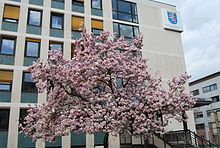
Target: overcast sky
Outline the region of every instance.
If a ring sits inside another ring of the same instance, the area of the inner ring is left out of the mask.
[[[157,0],[163,2],[167,2],[176,5],[178,10],[181,12],[181,16],[183,21],[184,28],[184,32],[182,33],[182,37],[184,49],[185,57],[187,68],[187,72],[192,76],[191,81],[208,75],[218,71],[220,71],[220,0]]]

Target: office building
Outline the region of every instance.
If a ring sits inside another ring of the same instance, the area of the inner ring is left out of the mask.
[[[204,100],[208,98],[212,100],[212,104],[204,106],[195,108],[193,109],[194,113],[196,128],[197,134],[202,137],[213,142],[214,143],[220,144],[219,140],[220,138],[219,124],[220,122],[220,101],[219,103],[220,91],[219,87],[220,85],[220,72],[217,72],[210,75],[204,77],[200,79],[194,81],[190,83],[190,89],[195,98],[203,99]]]

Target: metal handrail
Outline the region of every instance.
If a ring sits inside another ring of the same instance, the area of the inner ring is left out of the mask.
[[[178,131],[171,131],[167,133],[164,134],[164,139],[166,142],[172,144],[170,143],[181,144],[189,144],[195,147],[207,148],[207,145],[210,148],[216,147],[214,148],[220,148],[218,145],[211,143],[211,141],[209,141],[202,137],[196,134],[196,133],[189,130],[180,130]]]

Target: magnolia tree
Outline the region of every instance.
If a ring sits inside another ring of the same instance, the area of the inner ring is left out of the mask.
[[[50,142],[54,141],[56,137],[67,135],[71,132],[78,133],[90,133],[103,132],[109,135],[117,136],[118,134],[135,136],[142,135],[146,138],[155,133],[162,133],[170,118],[175,118],[181,121],[185,120],[185,111],[189,110],[193,106],[194,102],[191,96],[184,91],[184,85],[189,77],[185,74],[173,78],[167,82],[168,89],[162,89],[162,80],[152,75],[149,71],[146,60],[141,56],[142,40],[142,36],[135,38],[131,43],[127,43],[123,37],[117,38],[108,32],[102,32],[100,36],[96,37],[88,34],[84,31],[81,38],[75,42],[74,54],[72,60],[67,60],[63,57],[62,53],[56,52],[49,53],[48,62],[44,63],[41,59],[34,63],[29,69],[31,71],[33,79],[39,92],[47,91],[48,97],[48,102],[44,104],[29,109],[29,113],[25,118],[22,129],[22,132],[36,140],[40,138]]]

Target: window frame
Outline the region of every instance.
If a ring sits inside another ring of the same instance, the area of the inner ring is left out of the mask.
[[[0,36],[0,55],[6,55],[11,56],[15,56],[16,44],[16,37],[8,36]],[[13,40],[14,42],[13,53],[12,54],[8,54],[2,53],[2,47],[3,41],[4,39],[9,40]]]
[[[61,45],[62,49],[59,51],[63,52],[64,49],[63,48],[64,46],[62,42],[50,41],[49,44],[49,51],[55,51],[51,49],[51,44],[54,44]]]
[[[120,134],[119,136],[120,146],[125,146],[123,147],[130,146],[132,147],[133,139],[132,141],[132,136],[130,135],[122,135]],[[123,139],[122,140],[122,138],[123,138]],[[129,140],[128,141],[128,139],[129,139]]]
[[[42,27],[42,14],[43,14],[42,10],[32,9],[28,9],[28,14],[27,25],[29,26],[33,26]],[[38,25],[30,24],[29,20],[30,22],[30,12],[33,11],[40,12],[40,24]]]
[[[33,91],[30,91],[24,90],[25,78],[25,74],[32,74],[29,72],[23,71],[22,80],[22,85],[21,90],[22,88],[21,92],[24,93],[38,93],[36,86],[36,83],[34,82],[25,82],[28,83],[33,83],[35,87],[35,88],[31,90]]]
[[[212,97],[211,98],[213,103],[219,102],[220,100],[220,99],[219,95],[217,95]]]
[[[9,90],[1,90],[0,88],[0,91],[9,92],[13,91],[12,90],[12,83],[7,83],[9,84],[3,83],[0,81],[0,85],[6,85],[10,86]]]
[[[19,123],[23,125],[21,126],[24,127],[27,125],[23,123],[25,118],[28,114],[28,108],[20,108],[19,113]],[[20,127],[19,130],[20,131],[21,131]]]
[[[202,88],[203,93],[207,93],[213,91],[218,90],[218,88],[217,83],[216,83],[203,87]],[[204,90],[207,89],[209,90]],[[213,90],[212,88],[213,86]]]
[[[196,112],[198,113],[194,113],[194,115],[195,119],[202,118],[204,117],[203,112]]]
[[[91,32],[92,32],[94,36],[100,36],[100,34],[98,34],[94,33],[94,30],[96,30],[100,31],[100,33],[104,30],[102,29],[91,28]]]
[[[91,8],[94,9],[99,10],[103,10],[102,1],[103,0],[100,0],[100,9],[98,8],[94,8],[92,4],[93,0],[91,0]]]
[[[205,124],[203,123],[198,124],[194,125],[196,126],[196,130],[205,130]]]
[[[97,34],[92,31],[96,30],[99,30],[101,34],[101,32],[104,31],[104,24],[103,20],[96,19],[91,19],[91,32],[92,32],[94,36],[99,36],[100,34]],[[103,29],[93,28],[92,25],[92,21],[95,20],[93,21],[98,21],[102,22],[103,25]]]
[[[20,11],[20,6],[17,6],[17,5],[6,4],[4,5],[3,14],[2,16],[3,16],[3,20],[4,22],[8,22],[8,23],[15,23],[15,24],[18,24],[19,23],[19,19],[6,18],[4,17],[5,6],[19,7],[19,11]],[[19,12],[20,13],[20,12]],[[19,14],[20,15],[20,14]]]
[[[123,23],[113,22],[113,26],[115,24],[119,25],[117,26],[118,30],[118,33],[119,35],[116,34],[116,37],[118,37],[122,36],[120,30],[120,25],[131,26],[132,27],[133,37],[126,37],[123,35],[124,38],[126,39],[126,38],[130,39],[134,39],[136,37],[135,34],[135,29],[133,28],[137,27],[138,28],[138,32],[140,32],[139,27],[140,26],[130,25],[132,24],[127,24]],[[114,32],[114,27],[113,30]]]
[[[194,89],[196,90],[191,91],[192,95],[195,96],[199,95],[200,94],[199,89]]]
[[[85,27],[85,17],[81,16],[72,15],[71,18],[71,22],[72,24],[73,20],[72,21],[73,17],[75,17],[83,19],[83,24],[82,29]],[[71,32],[82,32],[83,30],[80,30],[80,28],[76,30],[72,28],[73,23],[72,25],[71,23]]]
[[[26,39],[25,44],[25,46],[24,57],[39,58],[40,56],[40,54],[41,42],[27,41]],[[39,44],[38,49],[38,53],[37,57],[35,56],[28,56],[27,53],[27,48],[28,42],[37,43]]]
[[[57,13],[51,12],[50,21],[50,28],[53,29],[63,30],[64,28],[64,14],[60,13]],[[53,20],[52,17],[54,16],[61,17],[62,18],[61,22],[62,20],[61,27],[62,28],[59,28],[53,27],[52,23],[53,25],[52,20]]]
[[[113,9],[113,1],[112,4],[112,18],[118,20],[129,22],[136,23],[138,24],[139,22],[138,16],[137,4],[133,2],[122,0],[115,0],[116,2],[116,9],[118,10]],[[122,11],[119,11],[119,3],[118,5],[119,1],[129,3],[130,7],[131,13],[127,13]],[[132,19],[132,21],[119,19],[118,14],[119,13],[126,14],[127,15],[131,15]],[[137,14],[133,14],[132,7],[133,3],[136,7],[134,8],[136,8],[136,12]],[[113,16],[113,12],[116,12],[117,14],[117,18],[114,18]],[[137,21],[135,22],[133,17],[137,17]]]

